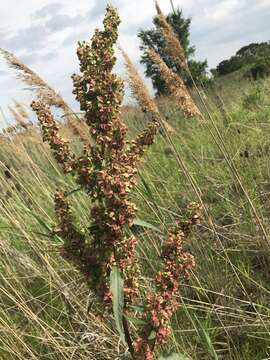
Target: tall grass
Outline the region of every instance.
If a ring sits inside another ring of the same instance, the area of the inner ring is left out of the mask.
[[[159,265],[158,255],[165,240],[164,235],[177,219],[184,220],[186,204],[195,200],[202,203],[204,213],[202,223],[185,244],[197,261],[190,280],[183,283],[181,293],[178,298],[182,305],[170,321],[173,331],[169,341],[162,349],[163,353],[180,353],[188,359],[204,359],[261,360],[270,358],[269,267],[269,138],[269,79],[252,84],[241,78],[241,71],[218,82],[206,91],[207,99],[203,104],[198,93],[194,95],[196,103],[206,120],[203,124],[195,118],[185,120],[173,98],[160,100],[158,104],[160,114],[175,129],[175,133],[158,136],[156,142],[146,154],[146,160],[139,168],[139,181],[132,198],[138,208],[138,220],[130,230],[138,239],[139,264],[144,271],[141,288],[148,292],[147,280]],[[60,237],[50,238],[51,232],[56,225],[53,200],[55,191],[64,187],[74,189],[72,176],[64,176],[36,127],[1,136],[0,171],[1,182],[0,209],[0,249],[1,253],[0,290],[0,359],[124,359],[126,348],[121,345],[116,329],[111,328],[112,316],[108,315],[105,320],[94,315],[94,296],[89,291],[81,274],[59,255],[64,242]],[[75,190],[69,196],[75,221],[83,230],[89,226],[88,196]],[[132,135],[137,135],[143,130],[148,116],[135,108],[123,115],[125,122],[132,130]],[[69,124],[59,124],[60,135],[69,138],[76,156],[83,146]],[[83,130],[85,126],[78,121],[78,126]]]

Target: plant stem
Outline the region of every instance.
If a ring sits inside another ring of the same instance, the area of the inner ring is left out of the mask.
[[[128,323],[128,322],[124,315],[122,319],[123,325],[123,326],[125,337],[132,359],[134,359],[134,350],[133,346],[132,341],[129,330]]]
[[[170,0],[171,5],[173,13],[175,13],[175,9],[174,5],[173,0]]]

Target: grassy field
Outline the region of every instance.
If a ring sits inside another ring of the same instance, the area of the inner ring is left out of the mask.
[[[138,209],[138,219],[153,225],[153,229],[138,224],[131,229],[139,238],[139,260],[146,274],[156,267],[157,256],[166,230],[184,213],[187,204],[192,201],[201,202],[203,221],[184,245],[195,256],[196,266],[189,281],[183,284],[181,292],[181,306],[172,322],[173,334],[166,348],[185,355],[188,359],[265,360],[270,358],[270,294],[269,281],[270,263],[269,259],[270,231],[269,217],[270,203],[270,147],[269,138],[270,116],[269,80],[246,82],[240,72],[218,80],[206,93],[207,110],[200,104],[207,121],[187,120],[178,112],[172,99],[159,100],[159,109],[177,132],[168,138],[159,135],[153,147],[149,148],[139,172],[140,180],[133,196]],[[74,190],[76,186],[71,177],[63,176],[48,147],[42,141],[38,126],[1,137],[0,168],[1,185],[0,202],[0,360],[19,359],[124,359],[124,349],[111,325],[114,320],[100,321],[92,313],[92,296],[80,274],[59,255],[60,239],[51,240],[49,233],[56,224],[53,199],[56,189]],[[87,228],[89,220],[88,199],[79,191],[70,195],[77,220],[82,228]],[[146,116],[133,107],[123,110],[123,117],[133,135],[145,126]],[[79,152],[82,146],[68,125],[63,125],[61,131],[71,142],[75,152]]]

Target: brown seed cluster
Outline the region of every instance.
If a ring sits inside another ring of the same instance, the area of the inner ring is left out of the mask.
[[[200,111],[197,106],[194,102],[185,85],[183,81],[174,71],[169,68],[158,53],[152,49],[148,49],[147,51],[153,62],[159,66],[160,72],[172,96],[176,99],[177,103],[177,107],[183,112],[186,117],[192,117],[197,115],[201,115]]]
[[[157,342],[163,344],[170,333],[170,329],[168,323],[172,315],[179,306],[179,303],[175,297],[179,289],[179,280],[182,278],[186,278],[195,265],[194,257],[189,253],[183,250],[182,241],[184,234],[181,229],[178,228],[171,232],[163,246],[161,258],[163,259],[164,267],[156,276],[155,281],[155,293],[150,295],[148,298],[148,303],[151,314],[151,321],[156,333]]]
[[[59,225],[54,232],[59,236],[65,240],[62,252],[63,257],[67,259],[72,261],[79,267],[84,266],[87,264],[91,270],[91,264],[95,261],[89,261],[89,258],[87,262],[82,259],[87,255],[87,248],[84,234],[80,233],[73,224],[74,220],[71,213],[70,206],[66,200],[66,197],[63,191],[58,191],[55,195],[55,210],[57,217],[59,221]],[[92,272],[87,267],[81,267],[81,272],[88,276]],[[72,257],[69,256],[72,254]]]
[[[56,123],[52,114],[49,109],[49,106],[44,103],[40,101],[34,101],[31,105],[32,109],[36,112],[37,116],[42,128],[43,136],[43,140],[49,143],[54,155],[56,159],[62,166],[65,172],[71,172],[74,166],[74,156],[71,151],[69,147],[68,142],[61,137],[58,132],[59,128]]]
[[[160,259],[163,265],[162,270],[158,272],[154,280],[154,291],[147,296],[148,311],[150,314],[150,327],[148,323],[142,330],[141,336],[136,342],[135,347],[137,355],[136,360],[154,359],[154,348],[156,344],[164,344],[171,332],[169,324],[171,318],[173,314],[180,306],[179,301],[176,296],[178,294],[180,286],[180,280],[188,278],[191,270],[195,267],[195,259],[191,254],[183,249],[183,239],[190,234],[191,227],[200,223],[200,206],[196,203],[191,203],[188,207],[188,220],[180,222],[175,229],[172,229],[163,245]],[[153,331],[155,335],[152,340],[148,338]]]

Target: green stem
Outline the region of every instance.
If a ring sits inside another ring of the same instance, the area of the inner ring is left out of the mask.
[[[132,342],[132,341],[129,330],[128,323],[128,322],[124,315],[122,319],[123,327],[124,331],[125,339],[127,343],[132,359],[135,359],[134,354],[134,348]]]

